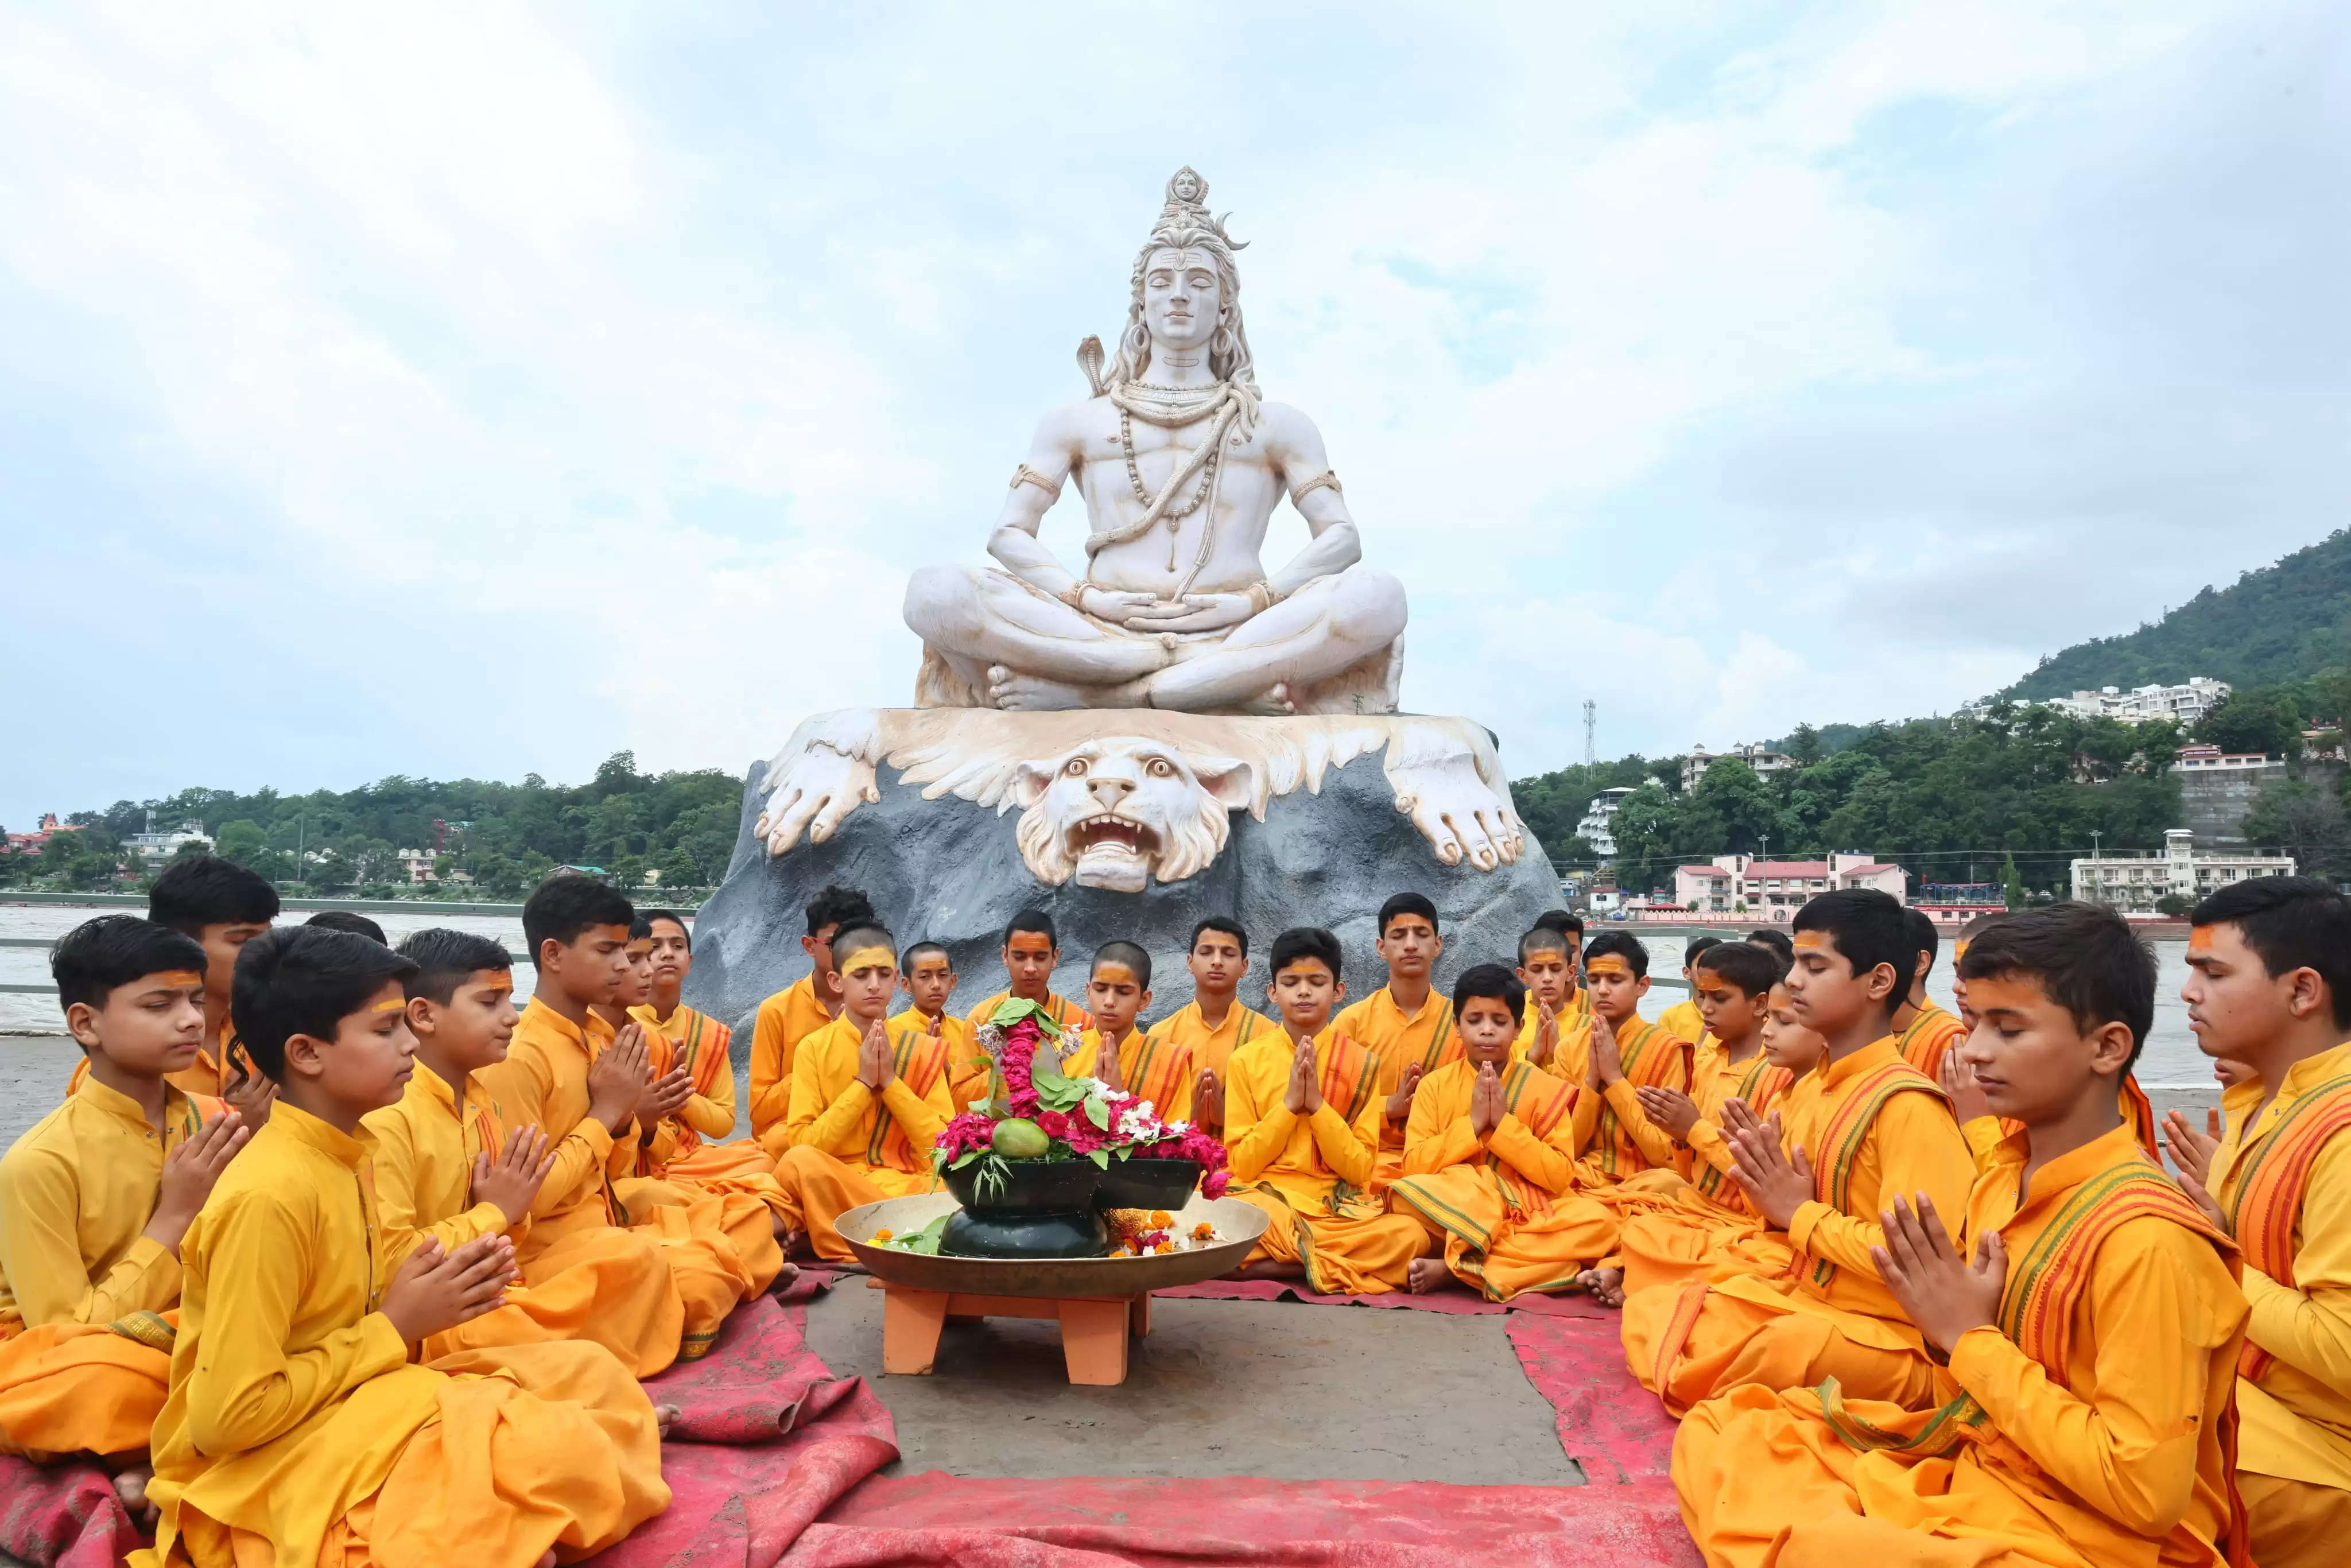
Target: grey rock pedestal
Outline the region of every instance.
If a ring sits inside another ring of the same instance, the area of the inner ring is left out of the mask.
[[[1045,908],[1060,929],[1063,964],[1053,988],[1080,997],[1092,950],[1111,939],[1136,941],[1154,956],[1154,1019],[1189,1002],[1193,987],[1183,958],[1195,921],[1208,914],[1236,915],[1251,936],[1251,968],[1240,998],[1263,1011],[1267,951],[1278,932],[1292,925],[1325,925],[1342,940],[1349,997],[1361,998],[1384,981],[1374,946],[1376,910],[1394,893],[1417,890],[1437,904],[1447,944],[1437,976],[1443,985],[1475,962],[1515,963],[1516,942],[1540,912],[1560,904],[1558,877],[1531,836],[1517,862],[1490,871],[1439,863],[1414,823],[1398,810],[1376,753],[1329,771],[1318,794],[1301,790],[1270,800],[1264,821],[1233,811],[1230,841],[1206,872],[1133,894],[1037,881],[1019,853],[1011,818],[953,797],[926,800],[885,767],[876,778],[881,800],[852,811],[825,843],[800,843],[772,859],[752,831],[761,809],[764,764],[749,769],[738,839],[726,883],[698,915],[687,1002],[735,1026],[737,1060],[748,1053],[750,1017],[761,1000],[805,974],[803,905],[824,884],[862,889],[901,945],[928,938],[947,946],[961,980],[950,1006],[959,1013],[1007,985],[998,954],[1004,925],[1023,908]]]

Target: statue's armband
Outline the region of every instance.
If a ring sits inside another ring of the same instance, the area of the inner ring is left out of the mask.
[[[1023,462],[1018,465],[1008,488],[1016,490],[1023,484],[1034,485],[1057,501],[1062,490],[1062,483],[1050,478]]]
[[[1343,488],[1333,469],[1326,469],[1320,475],[1293,488],[1290,493],[1292,506],[1301,507],[1308,495],[1320,488],[1327,487],[1343,499]]]

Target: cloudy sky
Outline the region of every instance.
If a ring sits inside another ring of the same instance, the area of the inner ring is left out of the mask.
[[[345,788],[390,772],[577,780],[622,746],[650,767],[744,766],[814,710],[908,701],[918,652],[897,611],[911,563],[983,560],[984,536],[1039,413],[1082,392],[1073,345],[1120,322],[1128,267],[1175,166],[1196,164],[1248,249],[1243,298],[1264,388],[1319,422],[1374,561],[1412,591],[1406,706],[1486,720],[1517,774],[1581,756],[1580,703],[1596,698],[1604,755],[1765,737],[1795,723],[1946,711],[2079,638],[2117,631],[2343,525],[2351,494],[2351,11],[2175,0],[1920,5],[1113,6],[1033,2],[1018,7],[7,6],[0,35],[0,475],[14,737],[0,751],[0,822],[201,785]],[[1077,561],[1083,517],[1065,498],[1046,537]],[[1305,538],[1285,507],[1270,554]]]

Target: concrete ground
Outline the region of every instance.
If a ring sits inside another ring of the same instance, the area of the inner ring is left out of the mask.
[[[883,1293],[852,1275],[810,1306],[810,1345],[836,1373],[862,1375],[896,1420],[904,1474],[934,1469],[974,1477],[1114,1476],[1426,1480],[1468,1484],[1575,1485],[1584,1478],[1559,1446],[1552,1410],[1527,1381],[1505,1336],[1506,1318],[1365,1309],[1309,1309],[1293,1303],[1169,1299],[1155,1301],[1153,1333],[1132,1346],[1128,1382],[1117,1387],[1075,1387],[1067,1383],[1056,1323],[1008,1318],[947,1327],[932,1375],[883,1375],[881,1365]]]

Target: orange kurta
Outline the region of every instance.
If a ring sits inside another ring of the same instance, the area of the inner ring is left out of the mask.
[[[946,1055],[939,1039],[913,1025],[892,1031],[893,1076],[878,1095],[857,1076],[862,1030],[846,1014],[802,1041],[796,1061],[791,1113],[784,1129],[794,1141],[781,1150],[777,1174],[789,1205],[786,1224],[806,1233],[818,1255],[835,1261],[853,1261],[854,1256],[838,1234],[839,1215],[862,1204],[935,1190],[931,1155],[938,1134],[955,1113],[946,1081]]]
[[[471,1080],[454,1087],[419,1061],[400,1103],[371,1113],[363,1124],[373,1139],[373,1170],[387,1265],[395,1270],[428,1235],[451,1251],[484,1235],[504,1233],[517,1242],[522,1279],[507,1290],[505,1305],[425,1342],[426,1359],[472,1348],[573,1339],[601,1344],[638,1377],[653,1376],[676,1360],[684,1333],[685,1308],[656,1234],[605,1226],[579,1228],[545,1249],[528,1248],[529,1217],[510,1227],[497,1206],[472,1201],[471,1186],[475,1160],[504,1150],[509,1134],[496,1103]]]
[[[1121,1080],[1127,1092],[1151,1103],[1162,1121],[1188,1120],[1192,1113],[1196,1068],[1189,1048],[1167,1036],[1130,1031],[1118,1049]],[[1071,1077],[1092,1076],[1099,1055],[1101,1040],[1097,1030],[1090,1030],[1083,1035],[1080,1048],[1061,1068]]]
[[[694,1009],[681,1006],[665,1019],[655,1019],[649,1005],[630,1009],[629,1017],[643,1028],[649,1050],[651,1072],[658,1077],[681,1065],[688,1071],[694,1092],[682,1110],[663,1119],[651,1136],[640,1140],[634,1172],[614,1180],[615,1193],[632,1214],[643,1214],[649,1207],[689,1205],[698,1198],[747,1197],[779,1216],[782,1194],[774,1180],[772,1157],[752,1138],[722,1143],[736,1120],[733,1075],[729,1051],[732,1030]],[[740,1204],[730,1211],[738,1224],[758,1223]]]
[[[526,1568],[551,1547],[575,1558],[612,1544],[667,1504],[654,1414],[642,1389],[601,1346],[571,1343],[522,1345],[417,1364],[381,1306],[390,1275],[379,1238],[367,1145],[284,1102],[225,1172],[183,1241],[184,1294],[169,1397],[155,1429],[153,1478],[146,1496],[162,1512],[156,1546],[133,1557],[144,1568],[190,1561],[201,1568],[362,1561],[386,1568],[430,1568],[453,1562]]]
[[[936,1032],[946,1055],[950,1098],[958,1115],[987,1097],[994,1063],[977,1045],[974,1030],[967,1019],[943,1013],[936,1020]],[[912,1008],[890,1017],[887,1024],[894,1040],[903,1030],[931,1033],[933,1019]]]
[[[144,1450],[168,1384],[172,1322],[183,1277],[177,1256],[144,1234],[157,1200],[164,1155],[199,1130],[208,1101],[201,1104],[166,1084],[162,1127],[151,1126],[137,1102],[86,1075],[66,1101],[29,1129],[0,1159],[0,1450],[44,1458],[82,1450],[119,1455]]]
[[[2230,1489],[2230,1382],[2246,1314],[2226,1245],[2124,1128],[2049,1162],[2020,1192],[2029,1146],[2022,1134],[2004,1142],[1971,1188],[1961,1247],[1971,1257],[1976,1236],[1999,1230],[2010,1259],[1999,1324],[1969,1331],[1913,1406],[1862,1403],[1832,1385],[1779,1393],[1750,1385],[1695,1408],[1675,1442],[1674,1476],[1691,1532],[1712,1568],[1834,1568],[2027,1563],[2103,1568],[2210,1568],[2247,1562]]]
[[[1455,1028],[1451,1000],[1432,988],[1418,1009],[1407,1014],[1395,1000],[1389,987],[1384,986],[1343,1010],[1332,1019],[1332,1030],[1369,1053],[1377,1065],[1377,1093],[1383,1102],[1397,1091],[1408,1068],[1416,1065],[1426,1073],[1464,1056]],[[1372,1186],[1380,1191],[1400,1172],[1405,1132],[1408,1120],[1388,1121],[1383,1110],[1380,1130],[1380,1157]]]
[[[1897,1048],[1905,1060],[1931,1080],[1938,1080],[1943,1056],[1966,1032],[1963,1023],[1954,1015],[1930,1001],[1922,1004],[1915,1019],[1897,1036]]]
[[[1722,1107],[1730,1098],[1741,1099],[1759,1115],[1767,1115],[1793,1081],[1787,1070],[1774,1066],[1760,1052],[1743,1063],[1731,1063],[1721,1047],[1710,1038],[1698,1046],[1693,1068],[1692,1097],[1699,1114],[1687,1139],[1690,1184],[1634,1211],[1623,1211],[1619,1254],[1625,1295],[1659,1286],[1685,1286],[1715,1271],[1775,1273],[1790,1268],[1793,1254],[1785,1233],[1770,1230],[1748,1202],[1744,1188],[1729,1175],[1733,1163],[1721,1126]]]
[[[1638,1103],[1637,1088],[1653,1087],[1688,1091],[1692,1048],[1678,1037],[1635,1015],[1614,1028],[1622,1076],[1603,1093],[1580,1095],[1576,1110],[1579,1143],[1593,1171],[1603,1179],[1619,1182],[1650,1170],[1677,1168],[1678,1148],[1671,1135],[1650,1122]],[[1574,1041],[1563,1034],[1548,1071],[1563,1081],[1580,1085],[1589,1082],[1592,1038],[1588,1026]]]
[[[513,1125],[538,1125],[555,1145],[556,1160],[530,1209],[530,1225],[516,1252],[526,1270],[556,1244],[573,1235],[615,1226],[638,1230],[656,1239],[686,1310],[681,1359],[705,1354],[726,1316],[738,1302],[762,1292],[781,1269],[782,1260],[765,1206],[754,1198],[731,1195],[686,1204],[647,1204],[643,1214],[633,1214],[615,1191],[614,1181],[631,1175],[638,1151],[634,1137],[616,1142],[602,1124],[589,1117],[588,1070],[594,1056],[612,1041],[612,1029],[594,1013],[576,1025],[542,1002],[534,1001],[520,1016],[505,1061],[475,1074],[475,1082]]]
[[[1264,1035],[1236,1050],[1227,1063],[1226,1135],[1232,1195],[1268,1211],[1271,1222],[1249,1259],[1300,1264],[1312,1290],[1328,1293],[1379,1293],[1405,1287],[1412,1260],[1422,1253],[1427,1238],[1417,1219],[1390,1213],[1368,1189],[1378,1157],[1382,1097],[1377,1088],[1379,1063],[1333,1026],[1315,1038],[1316,1064],[1322,1104],[1309,1115],[1297,1114],[1283,1104],[1296,1050],[1286,1031]]]
[[[1657,1026],[1695,1047],[1707,1034],[1702,1014],[1693,999],[1686,998],[1665,1008],[1656,1020]]]
[[[2258,1121],[2252,1117],[2268,1089],[2259,1079],[2238,1084],[2223,1094],[2229,1127],[2209,1174],[2211,1192],[2228,1215],[2245,1254],[2243,1286],[2251,1312],[2236,1398],[2242,1421],[2239,1481],[2252,1513],[2253,1554],[2263,1568],[2310,1568],[2341,1562],[2351,1536],[2351,1043],[2294,1063]]]
[[[1581,1192],[1571,1110],[1580,1090],[1520,1061],[1499,1074],[1507,1111],[1482,1141],[1469,1112],[1478,1070],[1466,1058],[1440,1068],[1424,1079],[1415,1093],[1401,1174],[1388,1192],[1392,1209],[1415,1215],[1444,1243],[1447,1267],[1495,1301],[1526,1293],[1573,1291],[1578,1274],[1614,1249],[1618,1227],[1614,1215]]]
[[[748,1073],[749,1115],[753,1135],[763,1138],[771,1129],[781,1125],[789,1114],[793,1068],[799,1041],[833,1020],[833,1015],[817,994],[812,973],[764,1000],[757,1010]]]
[[[1632,1370],[1676,1414],[1739,1383],[1760,1383],[1773,1390],[1813,1385],[1836,1375],[1851,1396],[1912,1404],[1926,1396],[1933,1369],[1919,1335],[1876,1273],[1869,1249],[1883,1242],[1878,1217],[1893,1194],[1926,1193],[1942,1214],[1962,1213],[1973,1175],[1973,1159],[1939,1090],[1900,1060],[1890,1036],[1802,1078],[1782,1103],[1785,1147],[1804,1148],[1814,1167],[1814,1197],[1798,1207],[1788,1232],[1794,1272],[1736,1272],[1680,1286],[1644,1291],[1626,1301],[1621,1331]]]
[[[1217,1073],[1221,1083],[1226,1075],[1227,1063],[1234,1050],[1259,1035],[1277,1031],[1279,1025],[1264,1015],[1235,1000],[1217,1027],[1212,1030],[1206,1026],[1196,1000],[1153,1026],[1147,1032],[1151,1039],[1182,1045],[1190,1051],[1195,1072],[1208,1071]]]

